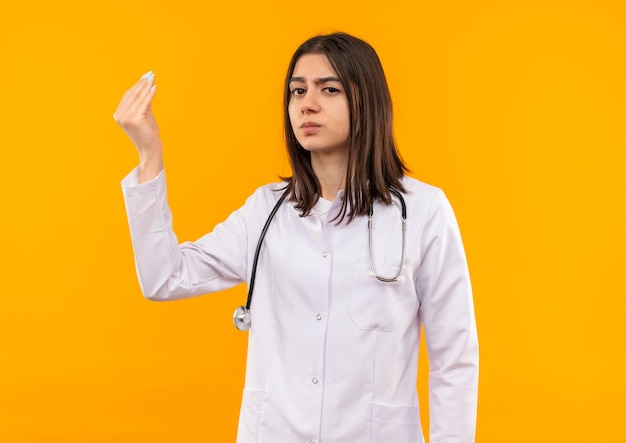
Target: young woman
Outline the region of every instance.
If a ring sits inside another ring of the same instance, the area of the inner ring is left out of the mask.
[[[248,363],[237,438],[238,443],[367,443],[423,443],[416,386],[420,329],[424,325],[430,365],[430,443],[474,442],[477,394],[478,350],[471,288],[464,251],[454,214],[441,190],[408,177],[393,140],[391,99],[382,67],[371,45],[344,33],[316,36],[302,44],[291,59],[285,82],[284,116],[286,140],[293,176],[259,188],[240,209],[198,241],[178,244],[167,203],[161,144],[151,106],[155,91],[154,75],[147,74],[125,94],[114,116],[139,150],[140,165],[122,182],[141,289],[146,297],[156,300],[174,300],[218,291],[242,282],[255,283],[249,311],[241,308],[234,319],[238,328],[249,328]],[[255,255],[262,230],[265,234],[254,279]]]

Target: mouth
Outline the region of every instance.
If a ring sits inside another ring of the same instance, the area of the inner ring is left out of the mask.
[[[312,135],[317,133],[321,125],[318,124],[313,122],[304,122],[300,127],[301,130],[303,134],[308,135]]]

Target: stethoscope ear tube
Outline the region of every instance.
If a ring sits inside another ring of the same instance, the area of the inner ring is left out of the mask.
[[[281,196],[273,208],[265,223],[260,235],[256,248],[253,262],[246,304],[237,308],[234,313],[233,320],[236,328],[241,331],[247,331],[251,326],[251,322],[250,309],[256,274],[256,271],[262,244],[267,231],[277,211],[289,192],[288,188]]]

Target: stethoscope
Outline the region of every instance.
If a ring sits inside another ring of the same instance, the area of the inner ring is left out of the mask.
[[[261,248],[264,238],[274,216],[289,192],[285,191],[281,196],[273,208],[268,217],[261,232],[256,248],[253,263],[247,297],[246,305],[238,307],[235,311],[233,317],[233,321],[236,328],[241,331],[247,331],[251,326],[251,318],[250,311],[258,261]],[[368,217],[368,249],[370,270],[369,276],[382,282],[389,283],[403,281],[403,277],[400,276],[405,256],[406,207],[404,199],[400,192],[396,189],[390,186],[389,191],[398,198],[401,205],[402,231],[402,239],[401,258],[397,273],[390,277],[381,276],[376,272],[373,260],[372,233],[373,229],[373,205],[370,207]]]

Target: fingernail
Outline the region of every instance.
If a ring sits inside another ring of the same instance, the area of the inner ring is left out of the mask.
[[[142,79],[146,79],[150,76],[153,75],[153,74],[151,70],[147,72],[140,78]]]
[[[156,90],[156,84],[152,86],[150,90],[151,92]]]
[[[154,79],[154,75],[152,72],[147,78],[146,80],[149,82],[150,82]]]

